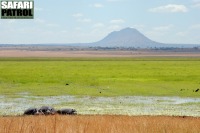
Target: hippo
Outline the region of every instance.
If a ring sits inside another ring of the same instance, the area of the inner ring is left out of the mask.
[[[43,112],[42,112],[36,108],[30,108],[24,111],[24,115],[43,115]]]
[[[56,112],[56,111],[53,107],[47,106],[42,106],[39,110],[39,111],[44,113],[46,115],[52,114],[53,116]]]
[[[56,113],[63,115],[76,115],[77,113],[78,112],[74,109],[61,109],[56,111],[58,112]]]

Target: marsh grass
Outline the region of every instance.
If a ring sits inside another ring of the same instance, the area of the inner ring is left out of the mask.
[[[178,117],[156,116],[119,116],[99,115],[91,116],[87,115],[83,116],[60,116],[54,115],[56,116],[34,116],[22,117],[24,116],[16,117],[0,117],[0,126],[1,124],[0,131],[2,133],[14,133],[12,132],[19,133],[17,132],[24,133],[63,133],[75,133],[73,132],[82,133],[121,133],[149,133],[163,133],[167,132],[172,133],[200,133],[199,125],[200,127],[200,119],[193,117]]]
[[[195,93],[194,90],[200,87],[200,59],[198,58],[141,58],[104,58],[106,59],[98,58],[27,58],[0,58],[0,94],[14,97],[18,93],[28,92],[32,95],[44,96],[67,95],[72,95],[108,96],[134,95],[151,96],[174,96],[199,97],[199,92]]]

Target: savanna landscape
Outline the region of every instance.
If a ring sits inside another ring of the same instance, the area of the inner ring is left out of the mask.
[[[200,0],[78,0],[62,0],[58,1],[52,0],[31,0],[27,1],[13,0],[0,0],[0,42],[0,133],[200,133],[200,19],[199,15],[200,7]]]
[[[200,71],[200,59],[198,55],[194,56],[189,56],[182,53],[173,56],[167,52],[157,56],[158,53],[150,52],[151,56],[139,55],[134,56],[127,52],[131,57],[118,57],[123,51],[118,53],[114,51],[117,56],[110,57],[110,54],[106,55],[107,52],[103,52],[104,57],[100,56],[96,57],[91,56],[96,52],[81,52],[82,57],[65,56],[59,57],[51,57],[51,54],[58,51],[51,51],[48,57],[42,54],[38,57],[26,56],[20,57],[11,50],[9,54],[4,51],[0,51],[7,56],[2,55],[0,59],[0,94],[1,100],[0,105],[0,112],[1,116],[0,121],[1,126],[0,131],[5,133],[14,132],[24,133],[45,132],[49,133],[72,132],[164,132],[199,133],[200,99],[199,97],[200,79],[199,75]],[[79,114],[74,116],[55,115],[47,116],[23,116],[24,110],[30,107],[40,107],[44,105],[48,105],[56,108],[75,108]]]

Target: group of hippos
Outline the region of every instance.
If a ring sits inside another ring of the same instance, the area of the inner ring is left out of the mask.
[[[76,115],[77,113],[78,112],[74,109],[71,109],[69,108],[57,110],[52,107],[48,106],[43,106],[40,108],[30,108],[24,111],[24,115],[52,115],[56,114],[67,115]]]

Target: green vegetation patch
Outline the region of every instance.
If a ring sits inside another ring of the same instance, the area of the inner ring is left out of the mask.
[[[200,97],[200,91],[195,92],[196,88],[200,88],[200,58],[133,58],[91,58],[36,58],[0,58],[0,95],[15,96],[16,93],[28,92],[32,95],[44,96],[67,95],[75,95],[80,96],[84,95],[97,96],[118,96],[125,95],[160,96],[172,96],[195,97]]]

